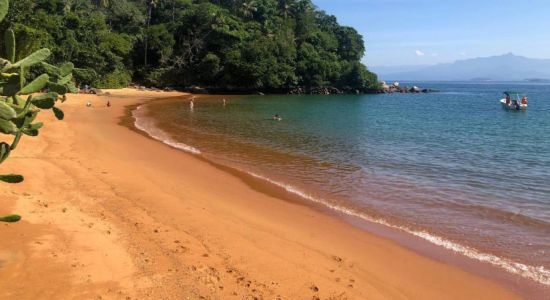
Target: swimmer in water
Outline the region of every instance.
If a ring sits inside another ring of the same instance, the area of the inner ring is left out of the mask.
[[[278,114],[276,114],[271,118],[275,121],[282,121],[282,117]]]

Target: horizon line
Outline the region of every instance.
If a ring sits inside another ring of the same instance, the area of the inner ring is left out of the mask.
[[[407,64],[385,65],[373,65],[366,63],[368,62],[363,61],[367,67],[426,67],[439,65],[446,64],[451,64],[455,63],[459,61],[470,60],[484,58],[488,58],[505,56],[512,55],[510,56],[521,57],[536,60],[550,60],[550,57],[530,57],[523,55],[519,54],[515,54],[512,52],[508,52],[506,53],[486,56],[466,57],[462,59],[457,59],[453,61],[444,62],[429,64]]]

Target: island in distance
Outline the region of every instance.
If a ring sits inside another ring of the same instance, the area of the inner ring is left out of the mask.
[[[405,66],[388,66],[370,67],[370,69],[378,75],[381,80],[420,81],[513,81],[546,82],[550,82],[550,59],[537,59],[529,58],[508,53],[504,55],[460,60],[453,63],[449,63],[433,65]]]

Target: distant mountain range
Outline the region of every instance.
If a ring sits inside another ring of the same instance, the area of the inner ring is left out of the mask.
[[[531,81],[550,81],[550,59],[533,59],[508,53],[504,55],[480,58],[461,60],[451,63],[432,65],[404,66],[371,67],[370,70],[378,74],[379,78],[383,80],[420,81],[427,81],[431,80],[444,81],[522,81],[526,80]]]

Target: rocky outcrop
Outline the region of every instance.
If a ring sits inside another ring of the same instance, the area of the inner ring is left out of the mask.
[[[288,94],[301,94],[322,95],[327,95],[340,94],[349,93],[346,91],[342,90],[335,87],[312,87],[310,88],[302,87],[291,88],[287,93]]]
[[[390,85],[383,81],[381,83],[381,92],[384,93],[424,93],[437,92],[437,90],[426,88],[421,88],[417,86],[408,87],[406,86],[402,86],[397,82],[395,82]]]
[[[379,88],[371,89],[360,89],[349,87],[343,87],[339,88],[330,86],[326,87],[307,87],[303,86],[295,87],[289,87],[273,89],[263,89],[232,87],[202,87],[198,86],[184,87],[169,87],[162,89],[137,85],[130,85],[138,90],[155,91],[171,91],[175,90],[179,91],[183,91],[195,94],[225,94],[236,95],[255,94],[259,95],[270,94],[278,94],[301,95],[305,94],[316,95],[360,94],[400,93],[423,93],[436,92],[436,90],[414,86],[410,87],[402,86],[397,82],[389,84],[383,81],[379,84]]]

